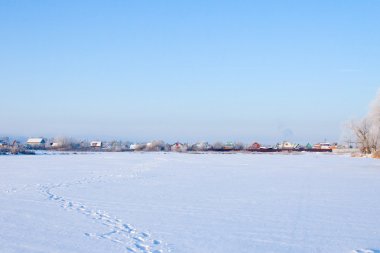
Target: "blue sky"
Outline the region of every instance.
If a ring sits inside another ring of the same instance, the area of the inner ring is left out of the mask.
[[[365,114],[380,85],[380,17],[380,1],[196,1],[6,1],[0,1],[0,83],[2,99],[0,135],[97,137],[125,139],[139,141],[158,139],[169,141],[221,140],[274,142],[285,138],[298,142],[332,140],[339,140],[344,123]]]

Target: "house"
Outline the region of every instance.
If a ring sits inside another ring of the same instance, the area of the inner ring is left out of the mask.
[[[135,144],[131,144],[129,147],[130,150],[133,151],[139,151],[143,150],[146,146],[146,144],[143,144],[139,143],[141,144],[137,143],[133,143]]]
[[[211,144],[210,146],[208,142],[198,142],[196,143],[191,146],[191,150],[196,151],[206,151],[211,149]]]
[[[176,142],[175,144],[171,145],[171,151],[178,152],[185,152],[189,149],[188,148],[186,144],[181,144],[183,143]]]
[[[148,142],[146,145],[145,150],[148,151],[163,151],[165,148],[165,142],[160,140],[154,140],[156,141]]]
[[[332,145],[330,143],[326,143],[326,142],[324,143],[319,143],[314,145],[313,148],[313,149],[317,149],[328,150],[332,149]]]
[[[100,141],[91,141],[90,143],[90,147],[95,148],[101,148],[102,146],[102,142]]]
[[[257,150],[261,148],[261,144],[257,143],[259,142],[255,142],[247,148],[250,150]]]
[[[4,148],[8,146],[8,143],[6,141],[0,140],[0,148]]]
[[[283,141],[285,142],[279,143],[277,144],[277,148],[283,150],[291,150],[295,148],[295,145],[287,141]]]
[[[29,138],[26,143],[27,146],[32,147],[41,147],[45,146],[46,141],[45,140],[44,138]]]
[[[293,144],[293,149],[300,150],[304,150],[304,147],[302,145],[298,144]]]
[[[3,137],[1,138],[0,139],[0,148],[3,148],[9,146],[9,142],[10,144],[9,139],[8,137]]]
[[[224,146],[223,145],[223,150],[226,151],[230,151],[235,149],[235,144],[232,142],[226,142]]]

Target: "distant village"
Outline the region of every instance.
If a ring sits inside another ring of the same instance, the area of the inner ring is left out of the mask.
[[[207,142],[187,143],[175,142],[177,143],[167,143],[161,140],[142,143],[125,142],[121,141],[81,140],[80,141],[69,138],[52,138],[50,139],[41,137],[29,138],[23,143],[16,140],[12,140],[8,137],[4,137],[0,139],[0,154],[4,155],[9,154],[35,154],[37,150],[54,151],[62,151],[85,152],[91,151],[96,152],[125,152],[142,151],[151,152],[155,151],[174,152],[263,152],[330,152],[342,150],[353,149],[353,145],[338,145],[338,143],[320,142],[322,143],[308,143],[303,145],[287,141],[283,141],[273,145],[264,145],[258,142],[254,142],[248,145],[238,142],[216,142],[211,144]]]

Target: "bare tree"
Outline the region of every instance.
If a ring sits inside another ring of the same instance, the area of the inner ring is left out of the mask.
[[[373,144],[372,141],[373,137],[371,137],[371,126],[368,120],[364,119],[359,121],[351,123],[351,129],[356,137],[357,141],[357,143],[362,153],[366,154],[370,154],[372,152],[372,148]]]
[[[354,134],[357,140],[357,144],[361,151],[366,154],[372,154],[379,150],[380,146],[380,91],[372,103],[371,103],[369,112],[364,119],[354,122],[350,123],[350,128]]]
[[[165,148],[165,142],[161,140],[154,140],[151,142],[147,143],[146,147],[145,145],[145,150],[148,151],[163,151]]]
[[[219,150],[223,149],[224,144],[223,143],[218,141],[219,142],[215,142],[212,146],[213,150]]]
[[[245,145],[241,142],[236,142],[234,145],[234,149],[237,150],[241,150],[245,149]]]

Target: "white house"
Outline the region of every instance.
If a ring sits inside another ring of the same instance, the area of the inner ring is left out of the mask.
[[[131,150],[134,151],[139,151],[143,150],[146,146],[146,144],[140,143],[142,144],[136,143],[132,144],[129,146],[130,151]]]
[[[312,147],[315,149],[332,149],[332,145],[329,143],[319,143],[317,144],[316,144]]]
[[[9,145],[9,138],[7,137],[2,137],[4,138],[0,138],[0,147],[5,147]]]
[[[44,145],[46,141],[45,140],[44,138],[29,138],[26,143],[27,145],[34,146],[40,146]]]
[[[278,144],[277,147],[277,148],[282,149],[291,149],[295,148],[295,145],[287,141],[285,141],[283,142]]]
[[[206,151],[211,149],[211,144],[210,146],[208,142],[199,142],[195,143],[195,144],[191,146],[191,149],[194,151]]]
[[[159,140],[155,140],[151,142],[149,142],[147,143],[145,149],[147,151],[161,151],[165,149],[165,145],[164,141]]]
[[[91,141],[90,143],[90,147],[97,148],[103,147],[102,146],[102,142],[100,141]]]

